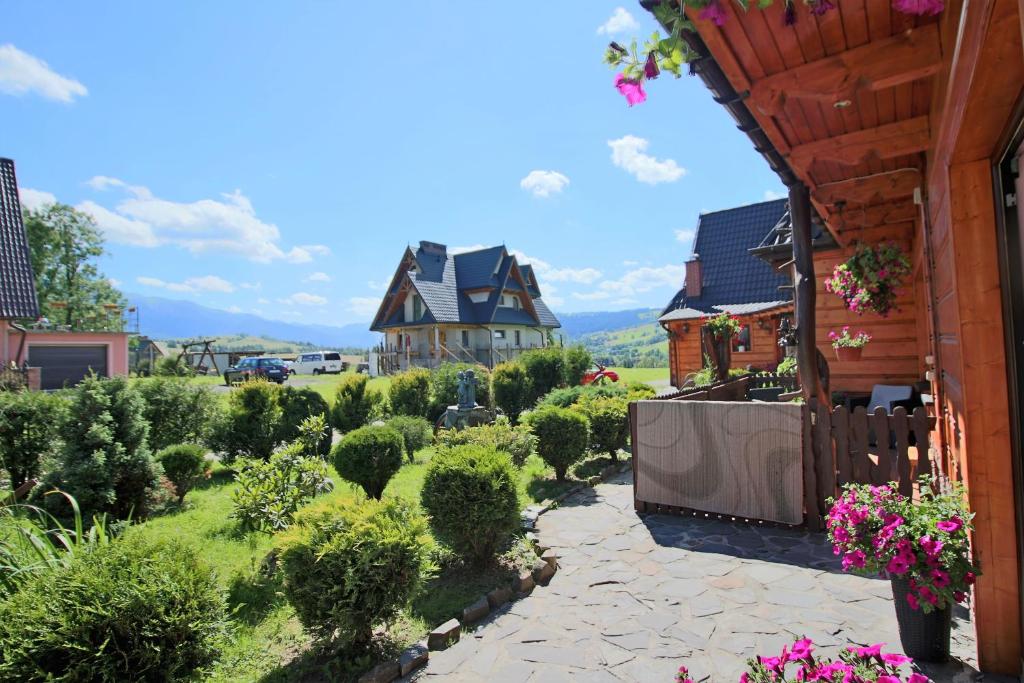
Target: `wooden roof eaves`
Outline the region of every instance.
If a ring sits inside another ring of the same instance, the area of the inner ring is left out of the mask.
[[[390,281],[380,305],[371,325],[371,331],[375,329],[379,324],[389,316],[384,315],[385,307],[389,304],[389,300],[396,298],[392,291],[402,276],[406,276],[408,271],[402,268],[410,260],[415,261],[415,254],[408,245],[393,276]]]

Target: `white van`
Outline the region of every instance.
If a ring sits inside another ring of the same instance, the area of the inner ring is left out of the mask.
[[[297,356],[291,367],[292,374],[307,374],[318,375],[327,373],[336,374],[341,373],[345,368],[340,354],[336,352],[318,351],[319,352],[302,353]]]

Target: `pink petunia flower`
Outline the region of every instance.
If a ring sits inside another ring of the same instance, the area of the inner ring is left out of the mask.
[[[884,663],[895,666],[899,666],[903,664],[912,662],[911,658],[905,656],[900,654],[892,653],[882,653],[881,658]]]
[[[623,73],[618,73],[615,78],[615,86],[618,90],[626,99],[629,106],[645,102],[647,98],[640,81],[627,79]]]
[[[813,642],[807,638],[794,641],[790,655],[791,660],[804,660],[810,658],[813,650]]]
[[[727,15],[725,9],[718,0],[712,0],[709,4],[701,10],[698,16],[703,20],[710,20],[717,26],[722,26],[726,23]]]
[[[908,678],[906,683],[930,683],[928,677],[922,674],[916,672],[911,674]]]
[[[912,609],[916,610],[920,609],[920,604],[916,596],[910,593],[907,593],[906,598],[908,603]]]
[[[937,522],[936,527],[941,531],[949,533],[954,533],[960,529],[963,525],[962,521],[957,517],[950,518],[952,519]]]
[[[893,0],[892,5],[895,9],[905,14],[920,16],[939,14],[944,8],[943,0]]]
[[[901,683],[900,677],[886,674],[882,674],[876,679],[877,683]]]
[[[859,657],[875,657],[880,656],[882,647],[886,644],[883,643],[878,643],[870,646],[858,648],[854,650]]]

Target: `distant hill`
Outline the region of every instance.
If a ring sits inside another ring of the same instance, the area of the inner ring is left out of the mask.
[[[561,313],[556,314],[562,324],[562,328],[559,332],[569,340],[576,341],[589,334],[597,332],[609,332],[649,324],[655,321],[660,313],[658,309],[641,308],[621,311],[603,312]]]
[[[187,301],[139,295],[127,293],[131,305],[138,307],[141,333],[157,339],[179,339],[200,336],[225,336],[248,335],[276,340],[290,340],[298,344],[332,348],[368,348],[379,342],[379,335],[370,332],[366,323],[335,326],[310,323],[295,323],[272,320],[251,314],[228,312]]]
[[[596,327],[602,316],[610,316],[606,323],[609,327],[603,327],[572,337],[571,341],[581,343],[588,349],[597,361],[603,364],[625,367],[668,367],[668,341],[667,334],[657,322],[659,311],[655,309],[628,311],[632,316],[618,316],[614,313],[592,314],[593,318],[586,320],[587,327]]]

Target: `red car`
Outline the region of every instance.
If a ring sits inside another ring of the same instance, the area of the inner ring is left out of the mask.
[[[598,383],[605,380],[612,382],[619,382],[619,376],[615,371],[607,369],[601,365],[596,365],[596,368],[593,368],[584,374],[581,384],[586,385],[594,383]]]

